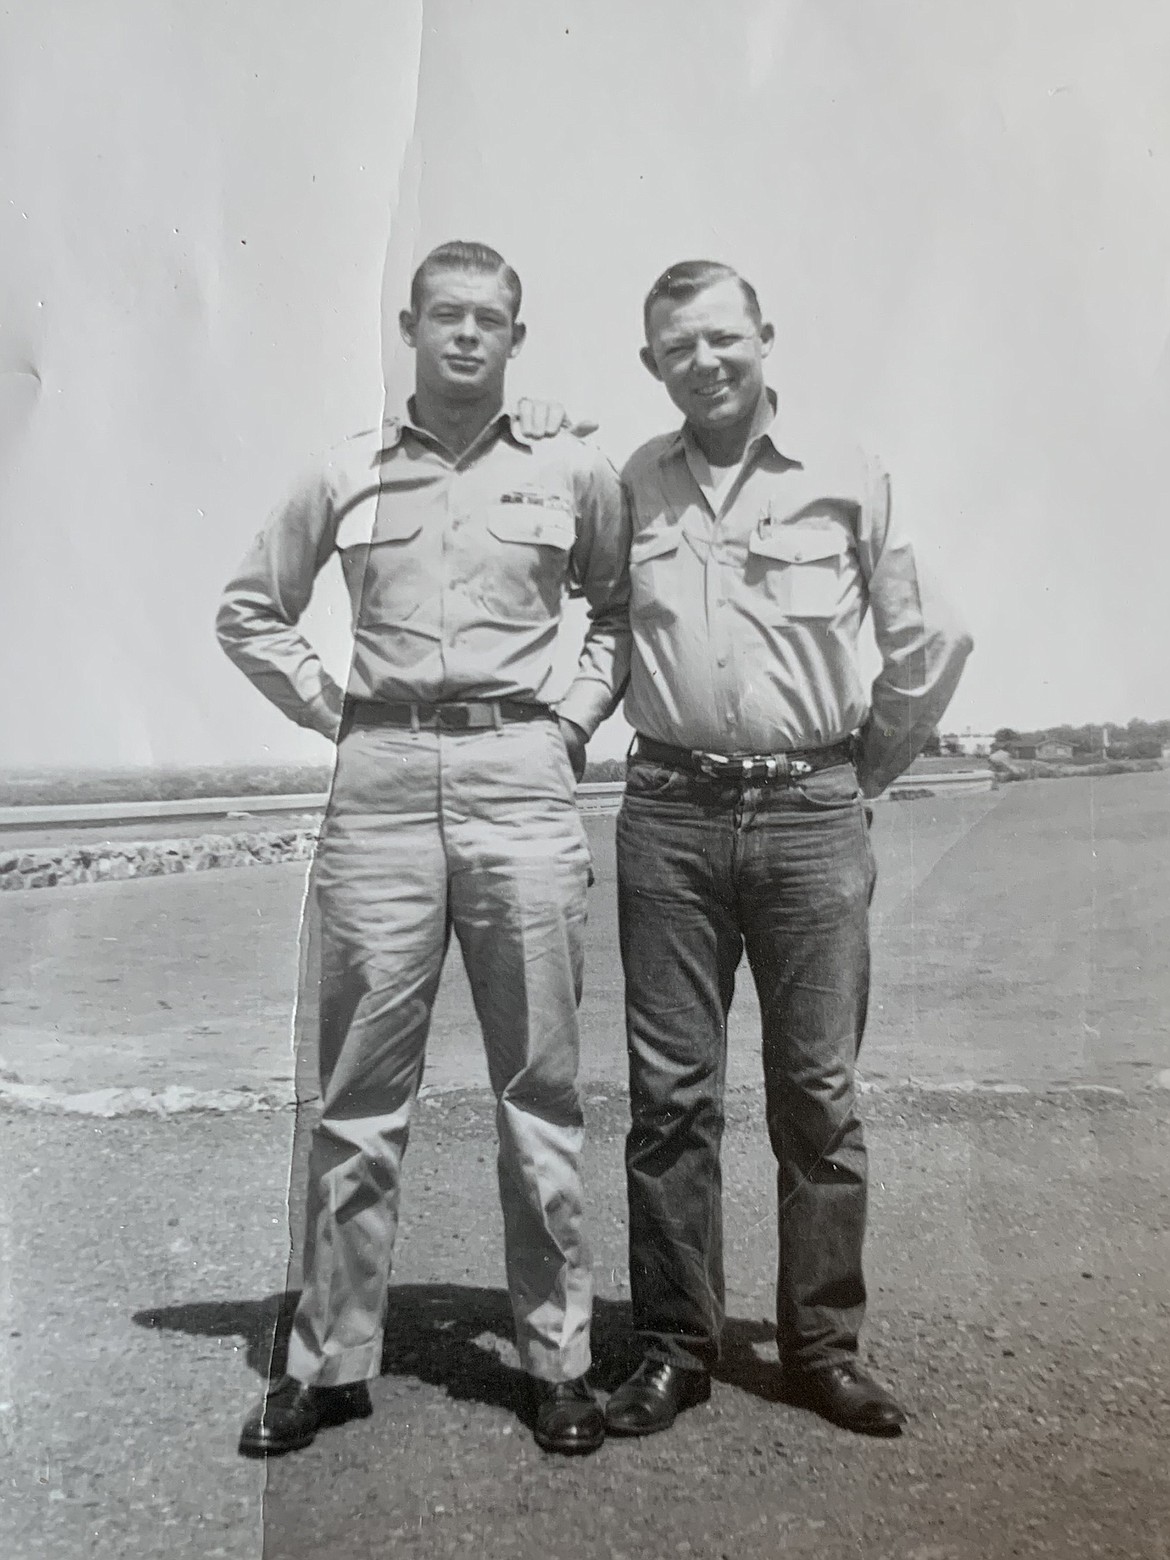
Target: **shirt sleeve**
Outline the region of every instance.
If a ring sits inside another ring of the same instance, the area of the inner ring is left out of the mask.
[[[629,617],[629,554],[631,523],[616,470],[600,451],[583,443],[574,481],[578,531],[570,562],[573,582],[579,586],[589,605],[589,625],[573,682],[558,706],[557,713],[581,728],[589,737],[614,710],[622,697],[629,676],[631,649]]]
[[[304,479],[272,514],[225,591],[216,620],[217,639],[228,656],[272,703],[297,724],[312,729],[333,740],[339,731],[343,692],[328,674],[319,656],[296,626],[309,602],[316,578],[331,554],[337,529],[328,471]]]
[[[920,753],[953,696],[973,641],[916,557],[914,549],[892,515],[890,481],[885,472],[872,466],[860,525],[859,550],[882,668],[871,689],[871,713],[861,733],[862,744],[858,766],[860,783],[866,796],[875,796],[885,789]]]

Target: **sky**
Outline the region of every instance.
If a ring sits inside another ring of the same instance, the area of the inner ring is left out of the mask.
[[[512,372],[511,391],[552,397],[600,421],[599,440],[615,462],[676,418],[639,361],[641,298],[657,273],[681,257],[724,259],[752,279],[778,334],[769,369],[785,420],[856,436],[887,463],[899,512],[971,627],[977,647],[943,726],[954,730],[1170,716],[1164,464],[1170,394],[1170,11],[1156,0],[721,0],[332,0],[200,0],[23,0],[0,25],[0,624],[0,759],[7,764],[139,764],[328,758],[325,742],[286,723],[221,655],[211,629],[219,593],[264,517],[321,451],[396,407],[411,387],[412,363],[395,326],[414,264],[436,242],[470,236],[499,247],[523,277],[529,339]],[[331,566],[304,623],[336,673],[346,666],[346,604]],[[598,735],[596,755],[621,752],[627,736],[616,719]],[[566,676],[580,621],[564,637]]]

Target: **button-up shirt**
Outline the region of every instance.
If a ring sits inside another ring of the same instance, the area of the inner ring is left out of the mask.
[[[459,457],[410,420],[408,416],[346,441],[275,510],[225,593],[216,623],[223,649],[271,701],[293,720],[333,738],[339,726],[343,694],[297,626],[319,572],[337,552],[352,603],[354,645],[346,692],[353,698],[397,702],[487,700],[543,701],[553,675],[555,642],[565,592],[582,592],[590,607],[590,621],[575,678],[557,710],[589,734],[613,709],[626,681],[629,659],[627,555],[629,535],[617,473],[600,452],[567,432],[530,445],[503,414]]]
[[[631,614],[634,648],[624,715],[638,732],[663,743],[726,755],[767,754],[833,744],[861,730],[859,770],[865,794],[876,795],[919,753],[952,696],[972,643],[926,575],[892,514],[889,479],[879,465],[859,452],[825,453],[780,447],[771,397],[761,404],[742,464],[730,482],[717,480],[688,429],[652,440],[633,454],[622,475],[632,520]],[[883,666],[870,691],[860,681],[857,633],[868,609]]]

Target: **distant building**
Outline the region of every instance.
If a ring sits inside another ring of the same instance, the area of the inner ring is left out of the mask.
[[[1035,757],[1040,760],[1050,762],[1071,760],[1074,755],[1073,744],[1057,739],[1046,739],[1035,748]]]
[[[988,755],[997,746],[992,734],[977,734],[968,730],[961,733],[948,733],[942,737],[942,748],[944,753],[959,754],[966,756]]]

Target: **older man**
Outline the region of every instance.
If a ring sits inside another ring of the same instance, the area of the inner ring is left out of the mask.
[[[933,590],[892,511],[888,478],[873,461],[800,442],[765,384],[764,365],[775,339],[751,286],[726,265],[687,261],[664,272],[646,297],[642,361],[683,415],[683,427],[638,449],[622,475],[632,519],[631,583],[632,671],[624,713],[637,732],[617,834],[620,932],[625,971],[632,1123],[626,1151],[632,1301],[645,1358],[606,1404],[609,1431],[633,1435],[667,1429],[681,1409],[706,1399],[724,1316],[720,1165],[727,1017],[737,967],[745,950],[760,998],[767,1124],[778,1167],[779,1221],[777,1340],[792,1397],[857,1432],[896,1434],[905,1418],[899,1404],[858,1365],[858,1337],[867,1298],[862,1268],[867,1189],[866,1156],[853,1079],[869,992],[868,909],[875,877],[864,798],[878,794],[919,752],[953,694],[970,643]],[[871,611],[883,668],[869,691],[858,674],[857,633]]]
[[[436,989],[452,929],[460,943],[481,1025],[495,1094],[508,1279],[521,1363],[534,1382],[536,1440],[552,1452],[591,1452],[605,1435],[601,1413],[583,1378],[590,1363],[591,1270],[581,1224],[578,1028],[589,851],[572,793],[589,735],[614,706],[628,672],[627,535],[616,474],[603,457],[568,433],[531,443],[503,409],[505,371],[524,341],[518,278],[498,253],[481,244],[449,243],[429,254],[416,273],[400,330],[416,357],[415,394],[401,416],[345,444],[275,512],[226,593],[217,624],[224,650],[288,716],[338,742],[336,773],[313,876],[321,923],[320,1062],[323,1107],[310,1158],[303,1294],[296,1312],[285,1379],[272,1385],[242,1430],[241,1452],[266,1456],[307,1446],[322,1425],[371,1412],[365,1381],[379,1374],[402,1163]],[[320,569],[337,553],[353,603],[354,650],[344,697],[297,628]],[[575,679],[554,713],[547,701],[562,600],[570,585],[585,593],[592,616]]]

